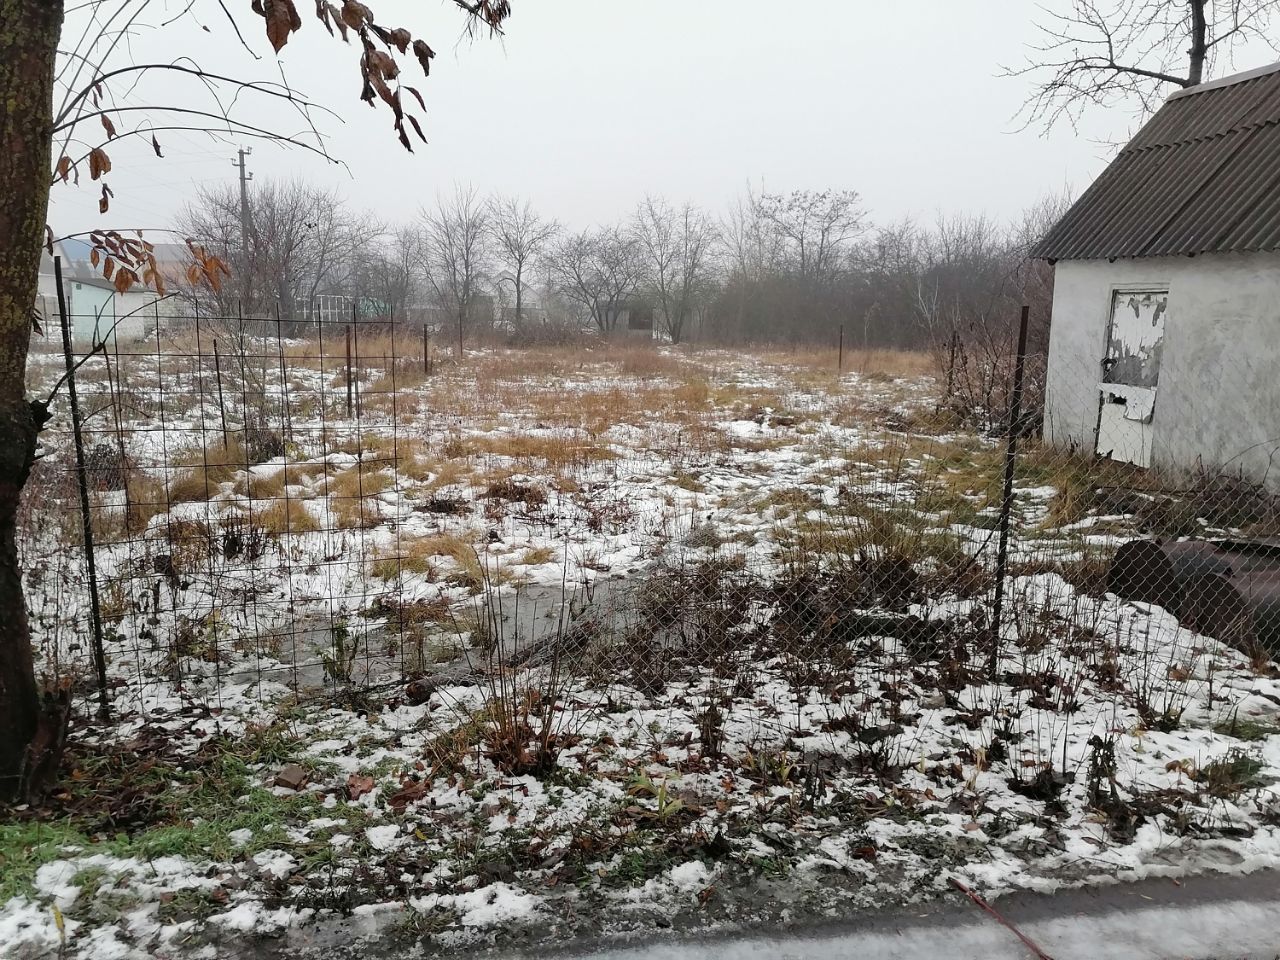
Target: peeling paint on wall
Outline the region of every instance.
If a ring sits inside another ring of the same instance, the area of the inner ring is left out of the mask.
[[[1114,293],[1103,379],[1105,382],[1152,388],[1157,386],[1164,335],[1165,320],[1168,304],[1168,292],[1119,292]]]
[[[1109,458],[1142,466],[1149,465],[1152,446],[1152,431],[1168,301],[1168,291],[1117,292],[1113,293],[1107,328],[1107,345],[1102,378],[1099,383],[1100,399],[1096,452]]]

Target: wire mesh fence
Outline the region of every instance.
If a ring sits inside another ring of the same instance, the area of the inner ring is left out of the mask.
[[[925,356],[679,352],[631,343],[544,350],[477,349],[467,358],[431,355],[429,331],[351,317],[301,321],[204,315],[158,317],[142,337],[83,341],[73,355],[84,451],[78,462],[62,390],[28,494],[20,531],[34,633],[44,673],[117,710],[142,710],[173,695],[209,705],[365,695],[376,689],[416,703],[467,685],[487,693],[465,712],[493,726],[490,746],[512,770],[547,764],[557,738],[600,708],[588,691],[689,692],[697,738],[714,755],[738,711],[794,749],[806,698],[824,705],[820,728],[881,765],[909,765],[924,735],[910,726],[924,701],[958,711],[992,743],[1029,710],[1091,707],[1073,749],[1095,734],[1093,715],[1122,701],[1145,723],[1167,722],[1215,680],[1199,636],[1234,645],[1259,667],[1270,658],[1277,506],[1261,475],[1208,469],[1206,460],[1161,461],[1158,428],[1167,407],[1108,379],[1108,370],[1011,350],[986,374],[1005,410],[978,406]],[[67,362],[51,344],[32,355],[33,393],[59,380]],[[1035,775],[1060,768],[1061,731],[1028,753]],[[77,487],[84,480],[92,548],[82,533]]]

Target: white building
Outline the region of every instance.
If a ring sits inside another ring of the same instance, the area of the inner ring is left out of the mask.
[[[1174,93],[1038,246],[1033,254],[1056,264],[1044,429],[1050,442],[1138,465],[1227,471],[1280,488],[1280,64]]]
[[[90,245],[80,240],[66,240],[55,244],[54,254],[61,258],[65,299],[71,324],[73,343],[77,350],[88,349],[97,341],[113,336],[123,343],[142,339],[155,329],[158,320],[173,314],[173,303],[158,296],[154,290],[138,284],[123,293],[117,292],[112,283],[103,278],[101,270],[90,263]],[[53,257],[46,252],[42,255],[37,300],[37,308],[46,322],[50,337],[59,338],[59,307]],[[186,249],[164,244],[165,251],[175,258]],[[172,273],[165,265],[160,265],[163,272]]]

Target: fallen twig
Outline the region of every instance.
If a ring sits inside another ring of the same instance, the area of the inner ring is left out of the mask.
[[[1014,924],[999,913],[982,897],[958,879],[951,877],[951,884],[966,895],[977,905],[1016,935],[1035,956],[1039,960],[1054,960],[1046,953],[1033,941],[1019,930]]]

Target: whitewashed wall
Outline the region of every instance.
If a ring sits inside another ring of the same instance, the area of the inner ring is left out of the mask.
[[[1161,370],[1151,427],[1153,465],[1194,469],[1199,465],[1232,470],[1280,489],[1280,253],[1257,253],[1108,261],[1062,261],[1056,267],[1046,403],[1046,436],[1060,446],[1074,445],[1092,453],[1099,410],[1099,382],[1112,295],[1118,289],[1168,289],[1169,301]]]

